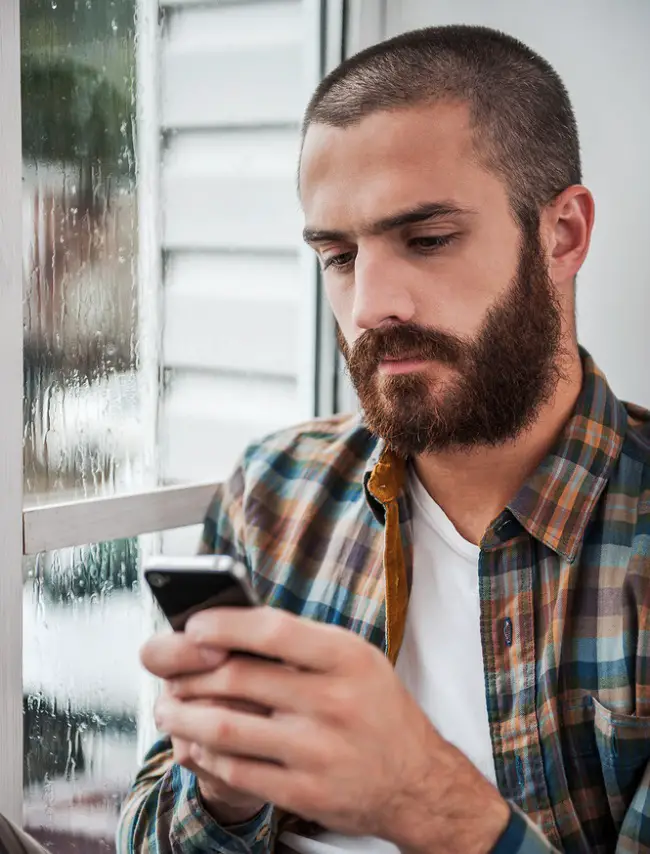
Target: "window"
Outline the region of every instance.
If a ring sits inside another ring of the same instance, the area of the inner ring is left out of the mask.
[[[70,0],[22,0],[21,9],[22,135],[23,167],[24,395],[24,492],[27,503],[40,503],[54,497],[82,497],[132,489],[142,480],[142,431],[140,425],[140,392],[137,273],[137,233],[136,162],[134,144],[135,112],[135,0],[81,3]]]
[[[155,331],[144,313],[152,279],[140,286],[138,210],[136,0],[96,2],[25,0],[21,4],[23,279],[24,310],[23,485],[25,508],[52,509],[52,503],[132,493],[156,477],[146,446],[155,413],[147,410],[158,393],[152,348],[145,345]],[[141,640],[143,604],[138,591],[140,540],[127,531],[118,539],[87,545],[90,533],[78,530],[78,544],[25,556],[23,601],[24,818],[27,829],[55,850],[80,837],[86,851],[106,850],[114,835],[117,809],[137,763],[137,719],[142,682],[134,653]]]
[[[181,554],[195,550],[200,521],[216,482],[225,476],[247,441],[289,423],[336,409],[337,375],[332,322],[322,303],[314,260],[299,244],[300,219],[294,184],[300,112],[322,70],[339,61],[345,41],[345,20],[354,34],[363,30],[360,6],[340,0],[204,0],[11,0],[0,4],[0,386],[3,391],[0,449],[0,638],[4,653],[0,660],[0,811],[25,823],[55,853],[81,841],[84,852],[111,850],[118,806],[135,767],[154,735],[151,717],[152,686],[137,667],[137,648],[154,623],[153,606],[138,584],[141,555],[158,548]]]
[[[137,590],[139,540],[123,539],[109,542],[42,553],[26,559],[29,565],[23,598],[24,637],[23,670],[24,736],[24,819],[27,830],[56,851],[74,839],[83,839],[84,852],[108,851],[115,833],[117,810],[137,767],[139,698],[142,684],[135,652],[142,640],[143,605]]]

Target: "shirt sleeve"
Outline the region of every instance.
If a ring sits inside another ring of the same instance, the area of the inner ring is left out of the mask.
[[[558,850],[545,838],[537,826],[514,804],[509,803],[511,813],[509,822],[504,832],[489,854],[561,854]]]
[[[117,832],[116,847],[117,854],[202,854],[207,851],[217,854],[269,854],[273,850],[274,830],[274,811],[271,805],[267,806],[251,820],[242,824],[225,828],[219,825],[204,808],[199,795],[196,776],[173,762],[171,744],[167,738],[156,743],[147,756],[123,807]]]
[[[246,566],[248,565],[245,544],[245,515],[244,502],[246,457],[253,449],[249,449],[227,481],[218,486],[206,513],[200,547],[200,551],[205,554],[227,554]]]

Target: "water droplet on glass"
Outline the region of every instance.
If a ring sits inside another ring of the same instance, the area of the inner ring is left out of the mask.
[[[118,28],[118,25],[116,20],[114,19],[112,19],[111,24],[111,28],[113,32],[117,32]]]
[[[51,8],[54,10],[56,10],[58,5],[57,0],[51,0]]]

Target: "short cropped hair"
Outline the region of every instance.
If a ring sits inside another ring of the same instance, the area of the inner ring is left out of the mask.
[[[568,186],[581,183],[580,147],[576,122],[569,95],[560,77],[547,61],[514,37],[486,27],[455,25],[414,30],[371,46],[346,60],[323,79],[310,100],[304,116],[303,139],[310,125],[316,123],[345,128],[374,113],[430,103],[468,103],[474,146],[479,162],[502,179],[507,189],[513,213],[522,224],[538,223],[540,210]]]

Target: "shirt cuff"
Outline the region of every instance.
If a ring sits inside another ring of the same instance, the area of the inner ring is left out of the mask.
[[[274,834],[273,829],[273,806],[269,803],[253,818],[243,823],[225,828],[219,825],[205,808],[201,800],[196,775],[181,766],[175,765],[172,771],[172,785],[176,808],[174,812],[174,824],[170,834],[175,843],[174,854],[202,854],[206,851],[211,851],[217,854],[267,854],[271,853]]]
[[[552,854],[555,850],[537,827],[525,815],[517,806],[509,801],[510,813],[510,819],[503,833],[489,854]]]

